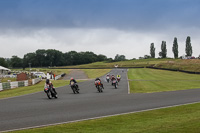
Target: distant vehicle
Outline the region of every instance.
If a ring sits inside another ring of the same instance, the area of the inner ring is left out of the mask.
[[[32,74],[38,77],[40,77],[40,75],[43,79],[47,77],[44,72],[31,72]]]

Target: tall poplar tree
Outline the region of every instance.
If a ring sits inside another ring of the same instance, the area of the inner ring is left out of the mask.
[[[161,52],[159,52],[159,56],[163,57],[161,58],[166,58],[167,52],[166,45],[166,41],[162,41],[161,48]]]
[[[178,44],[176,36],[174,39],[172,50],[174,54],[174,58],[178,58]]]
[[[186,56],[192,56],[192,49],[190,36],[188,36],[186,40],[186,49],[185,47]]]
[[[150,48],[150,52],[151,58],[155,58],[155,50],[154,43],[151,43]]]

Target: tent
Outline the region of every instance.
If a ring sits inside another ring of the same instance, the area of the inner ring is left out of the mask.
[[[9,71],[11,71],[11,70],[2,66],[0,66],[0,76],[2,74],[3,75]]]

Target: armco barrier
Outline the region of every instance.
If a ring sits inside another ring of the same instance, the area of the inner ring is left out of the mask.
[[[64,73],[62,74],[61,74],[55,77],[55,80],[57,80],[65,75],[65,73]]]
[[[37,79],[32,79],[32,85],[33,85],[41,81],[43,79],[41,78],[35,78]]]

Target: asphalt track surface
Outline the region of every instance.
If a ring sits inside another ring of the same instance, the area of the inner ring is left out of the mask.
[[[16,129],[25,128],[43,125],[59,123],[72,121],[91,118],[117,114],[130,112],[134,112],[152,109],[165,107],[184,104],[196,102],[200,102],[200,89],[195,89],[179,91],[167,92],[152,93],[140,94],[128,94],[128,82],[125,70],[123,73],[121,69],[114,69],[109,73],[117,75],[118,74],[122,75],[122,79],[119,84],[118,89],[114,89],[111,83],[106,83],[105,76],[102,78],[105,88],[103,93],[98,92],[94,85],[94,80],[86,81],[79,84],[80,90],[80,94],[73,94],[71,88],[68,86],[57,88],[58,95],[58,99],[53,99],[49,100],[44,92],[41,92],[34,94],[0,100],[0,131],[6,131]],[[40,89],[43,90],[43,88]]]

